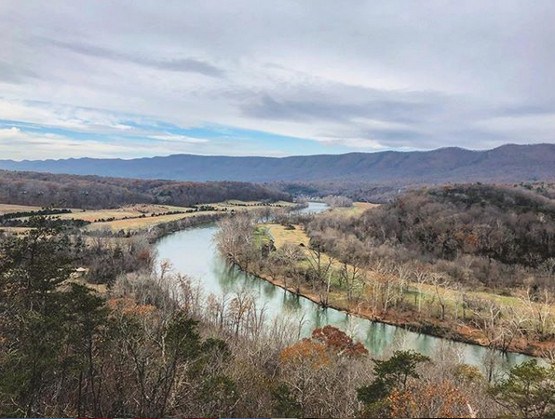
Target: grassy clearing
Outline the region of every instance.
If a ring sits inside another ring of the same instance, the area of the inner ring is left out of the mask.
[[[254,237],[256,244],[260,247],[265,246],[269,244],[271,240],[271,236],[267,233],[269,233],[268,229],[261,225],[257,226],[254,232]]]
[[[303,249],[302,249],[307,258],[306,260],[300,262],[300,267],[305,268],[310,268],[310,263],[308,262],[309,250],[309,238],[304,231],[301,226],[297,225],[291,226],[295,229],[291,229],[279,224],[264,224],[263,226],[274,241],[276,248],[281,248],[285,243],[289,243],[297,245],[304,245]],[[332,263],[332,268],[338,271],[341,267],[341,263],[334,260]],[[327,264],[329,260],[328,255],[322,254],[322,263]]]
[[[114,210],[106,210],[96,211],[91,218],[95,220],[102,218],[106,219],[112,217],[116,218],[114,221],[94,222],[86,227],[88,230],[97,230],[108,229],[114,231],[118,231],[122,230],[126,231],[146,229],[151,226],[196,216],[200,214],[205,215],[210,215],[232,210],[237,212],[257,210],[264,207],[260,202],[252,201],[247,202],[234,200],[232,205],[229,201],[205,205],[213,207],[215,211],[185,212],[193,208],[159,205],[136,205]],[[85,213],[76,213],[74,214],[67,214],[67,218],[83,217]],[[285,207],[294,205],[291,203],[281,202],[272,205]],[[171,211],[183,211],[180,213],[176,214],[156,215]],[[142,217],[140,218],[122,219],[126,216],[129,217]]]
[[[268,206],[258,201],[250,201],[230,200],[224,202],[198,205],[213,207],[213,210],[195,212],[195,208],[169,205],[147,204],[136,204],[117,208],[94,210],[72,209],[72,213],[52,215],[63,220],[81,220],[91,223],[84,229],[93,230],[129,231],[147,229],[151,226],[197,216],[198,214],[209,215],[226,211],[233,211],[237,212],[257,210]],[[42,207],[5,204],[0,204],[0,214],[17,212],[38,211]],[[3,227],[2,231],[17,233],[25,233],[30,229],[22,227]],[[295,204],[283,201],[271,203],[271,207],[289,207]],[[21,217],[21,221],[30,217]]]
[[[329,211],[332,213],[347,217],[352,217],[359,216],[367,210],[373,208],[379,207],[379,204],[375,204],[363,202],[356,202],[350,207],[341,207],[333,208]]]
[[[301,243],[307,246],[309,241],[307,236],[299,225],[292,226],[295,228],[293,229],[288,229],[282,225],[276,224],[264,224],[260,226],[266,229],[273,239],[276,247],[278,248],[282,247],[286,242],[291,243],[299,245]]]
[[[90,224],[86,228],[89,230],[97,230],[108,229],[114,231],[118,231],[122,230],[127,231],[144,229],[156,225],[195,216],[199,214],[203,214],[207,215],[217,213],[214,211],[202,211],[204,212],[192,213],[184,213],[154,216],[147,216],[143,218],[121,219],[108,222],[98,222]]]
[[[424,305],[438,301],[438,293],[445,301],[448,312],[462,312],[461,292],[457,290],[444,287],[436,287],[430,284],[421,284],[410,282],[405,293],[408,301],[411,297],[416,301],[419,297]],[[277,224],[264,224],[263,226],[268,232],[274,240],[274,244],[278,248],[282,247],[285,243],[290,243],[298,245],[302,243],[307,247],[310,240],[300,226],[294,226],[295,230],[289,230],[284,226]],[[465,294],[469,297],[480,300],[493,302],[501,306],[510,307],[516,310],[525,310],[530,307],[523,300],[517,296],[508,296],[500,295],[483,291],[476,291],[466,290]],[[332,284],[337,285],[337,279],[339,272],[342,268],[343,264],[334,260],[332,263]],[[363,273],[366,278],[371,278],[377,274],[372,271],[368,271]],[[308,268],[309,264],[307,260],[300,262],[299,267]],[[345,299],[345,296],[338,292],[335,297],[339,300]],[[555,306],[551,305],[549,311],[555,315]],[[542,305],[538,303],[532,303],[532,307],[538,308]],[[323,262],[327,264],[328,257],[324,255]],[[308,248],[304,247],[304,252],[308,256]]]
[[[100,219],[106,219],[110,218],[121,219],[125,217],[131,217],[140,216],[141,214],[136,212],[128,211],[121,209],[117,209],[115,210],[102,210],[84,211],[74,212],[66,214],[62,214],[58,216],[61,219],[69,220],[70,219],[78,220],[82,220],[90,222],[94,222]]]
[[[33,206],[18,205],[8,204],[0,204],[0,215],[6,214],[8,213],[23,212],[38,211],[42,209],[41,207]]]
[[[177,211],[184,212],[190,210],[192,208],[160,205],[151,205],[142,204],[138,205],[128,206],[115,209],[89,210],[85,211],[81,210],[76,210],[71,213],[59,215],[59,218],[64,219],[71,219],[82,220],[94,223],[95,222],[101,222],[102,219],[106,220],[112,218],[116,220],[121,220],[125,218],[139,217],[143,215],[148,217],[154,214],[160,214]]]

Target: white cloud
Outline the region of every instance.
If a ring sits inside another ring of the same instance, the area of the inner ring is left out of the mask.
[[[245,148],[237,150],[227,145],[209,140],[177,135],[160,134],[151,136],[152,139],[120,138],[109,141],[102,141],[91,139],[75,139],[62,135],[29,131],[15,127],[0,128],[0,158],[17,160],[36,159],[52,159],[75,158],[84,156],[100,158],[109,158],[113,157],[126,158],[149,157],[183,153],[208,155],[217,153],[222,149],[226,147],[228,155],[255,155],[284,156],[283,152],[268,147],[262,148]]]
[[[109,143],[87,140],[76,140],[62,136],[49,133],[44,134],[27,132],[15,127],[0,129],[0,155],[9,157],[16,160],[39,158],[44,159],[51,159],[78,157],[85,155],[89,155],[97,157],[106,157],[123,153],[130,152],[128,148]]]
[[[182,143],[197,144],[201,144],[210,142],[206,139],[195,138],[182,135],[162,134],[164,135],[150,135],[149,138],[162,141]]]
[[[513,115],[514,107],[528,108],[541,115],[555,112],[554,1],[497,0],[493,1],[438,2],[432,0],[410,3],[394,0],[383,2],[359,1],[344,5],[332,0],[265,2],[242,0],[235,2],[199,1],[167,3],[145,0],[120,5],[104,2],[59,0],[56,4],[5,0],[0,3],[0,119],[25,122],[105,136],[98,150],[67,145],[68,151],[122,153],[120,135],[141,135],[152,140],[150,147],[140,145],[136,150],[149,155],[191,149],[195,152],[226,154],[230,152],[250,154],[251,149],[230,150],[229,144],[220,145],[187,136],[143,131],[136,126],[146,121],[162,121],[184,127],[214,124],[262,131],[317,141],[324,147],[335,145],[355,150],[398,149],[423,149],[452,145],[481,148],[509,141],[555,141],[555,129],[551,120],[526,114]],[[276,153],[272,144],[262,144],[256,151]]]

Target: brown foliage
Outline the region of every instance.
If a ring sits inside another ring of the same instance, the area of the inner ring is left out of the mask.
[[[359,342],[355,342],[346,334],[340,330],[330,325],[327,325],[322,328],[315,329],[312,334],[312,338],[325,344],[326,348],[338,355],[346,355],[351,356],[368,355],[368,350]]]
[[[286,364],[307,365],[315,369],[320,368],[330,363],[330,353],[328,352],[325,344],[305,338],[294,344],[283,349],[280,354],[280,361]]]
[[[449,380],[443,380],[440,382],[435,382],[422,384],[414,383],[408,386],[404,390],[398,389],[394,389],[388,399],[390,408],[391,416],[401,418],[410,417],[446,418],[467,417],[474,412],[469,407],[468,400],[457,387],[454,383]]]
[[[294,344],[283,349],[280,355],[280,360],[285,363],[292,363],[307,364],[312,365],[315,369],[321,367],[330,363],[332,358],[344,356],[352,357],[368,355],[368,350],[359,342],[355,342],[347,335],[342,331],[330,325],[327,325],[322,328],[318,328],[313,331],[311,338],[305,338]]]

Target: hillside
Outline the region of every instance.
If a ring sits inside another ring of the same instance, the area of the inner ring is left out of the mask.
[[[458,148],[446,148],[423,152],[405,152],[351,153],[340,155],[297,156],[280,158],[264,157],[240,157],[181,155],[126,160],[118,159],[93,159],[89,158],[58,160],[20,161],[0,160],[0,169],[88,175],[96,175],[150,179],[163,179],[197,181],[213,181],[224,180],[258,182],[287,181],[360,181],[376,183],[411,184],[484,181],[503,182],[513,182],[555,179],[555,144],[537,144],[533,145],[507,145],[484,151],[474,151]]]
[[[517,186],[512,187],[477,184],[460,184],[409,191],[401,195],[389,203],[367,211],[360,218],[340,220],[331,217],[313,221],[309,227],[311,238],[326,244],[327,248],[333,249],[339,258],[348,258],[358,251],[365,253],[365,257],[392,260],[395,267],[405,263],[418,261],[422,264],[433,264],[435,270],[445,272],[456,281],[491,286],[510,286],[534,283],[538,286],[553,287],[552,277],[555,254],[555,201],[536,190],[530,190]],[[360,249],[356,251],[339,243],[348,235]],[[374,255],[370,257],[367,249],[373,249]]]
[[[86,176],[25,172],[0,171],[0,203],[45,206],[59,206],[79,208],[110,208],[128,204],[149,203],[188,206],[200,203],[212,203],[231,199],[246,200],[276,200],[287,199],[289,195],[261,185],[242,182],[184,182],[157,180],[146,180],[128,179],[93,176]]]

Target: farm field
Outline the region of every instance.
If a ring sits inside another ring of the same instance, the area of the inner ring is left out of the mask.
[[[71,213],[59,215],[59,218],[66,220],[71,219],[87,221],[93,223],[98,221],[96,220],[112,218],[118,219],[122,219],[126,217],[136,217],[141,215],[141,213],[135,211],[127,210],[124,208],[119,209],[110,210],[98,210],[84,211],[78,210],[78,212],[75,211]]]
[[[247,201],[231,200],[217,203],[201,204],[197,206],[200,211],[193,207],[185,207],[155,204],[138,204],[115,208],[95,210],[71,209],[72,213],[57,214],[51,216],[63,220],[82,220],[90,223],[84,229],[91,231],[105,230],[118,231],[134,231],[144,229],[156,225],[196,216],[199,214],[208,215],[230,211],[236,212],[257,210],[267,206],[259,201]],[[0,204],[0,215],[17,212],[27,212],[40,211],[42,207],[5,204]],[[21,233],[28,231],[28,227],[0,227],[0,230]],[[271,208],[280,207],[288,207],[294,204],[284,201],[271,204]],[[19,220],[25,220],[30,217],[20,217]]]
[[[119,219],[113,221],[103,222],[95,222],[85,227],[89,230],[99,230],[108,229],[113,231],[117,231],[121,230],[128,231],[144,229],[148,227],[160,224],[178,220],[185,218],[194,217],[199,214],[204,214],[208,215],[217,213],[217,211],[204,211],[200,212],[171,214],[154,216],[148,216],[139,218]]]
[[[36,211],[40,210],[41,208],[42,207],[11,204],[0,204],[0,215],[17,212]]]
[[[200,214],[205,215],[210,215],[227,211],[250,211],[259,209],[265,207],[260,202],[252,201],[247,202],[235,200],[206,205],[215,209],[195,212],[184,212],[189,211],[194,208],[150,205],[148,207],[149,212],[142,212],[146,209],[141,205],[137,210],[137,206],[124,208],[124,213],[133,213],[135,218],[121,219],[124,217],[111,221],[99,222],[95,222],[86,227],[87,229],[94,230],[109,229],[113,231],[117,231],[122,230],[126,231],[141,230],[156,225],[196,216]],[[286,207],[294,205],[284,201],[272,204],[272,207]],[[104,212],[99,211],[99,215],[106,214],[114,214],[117,212],[111,211]],[[165,212],[172,212],[175,211],[181,211],[180,213],[170,214],[162,214]],[[72,214],[66,214],[70,219]],[[99,218],[108,218],[106,216]],[[135,212],[129,209],[132,208]],[[143,213],[146,216],[142,217]]]

